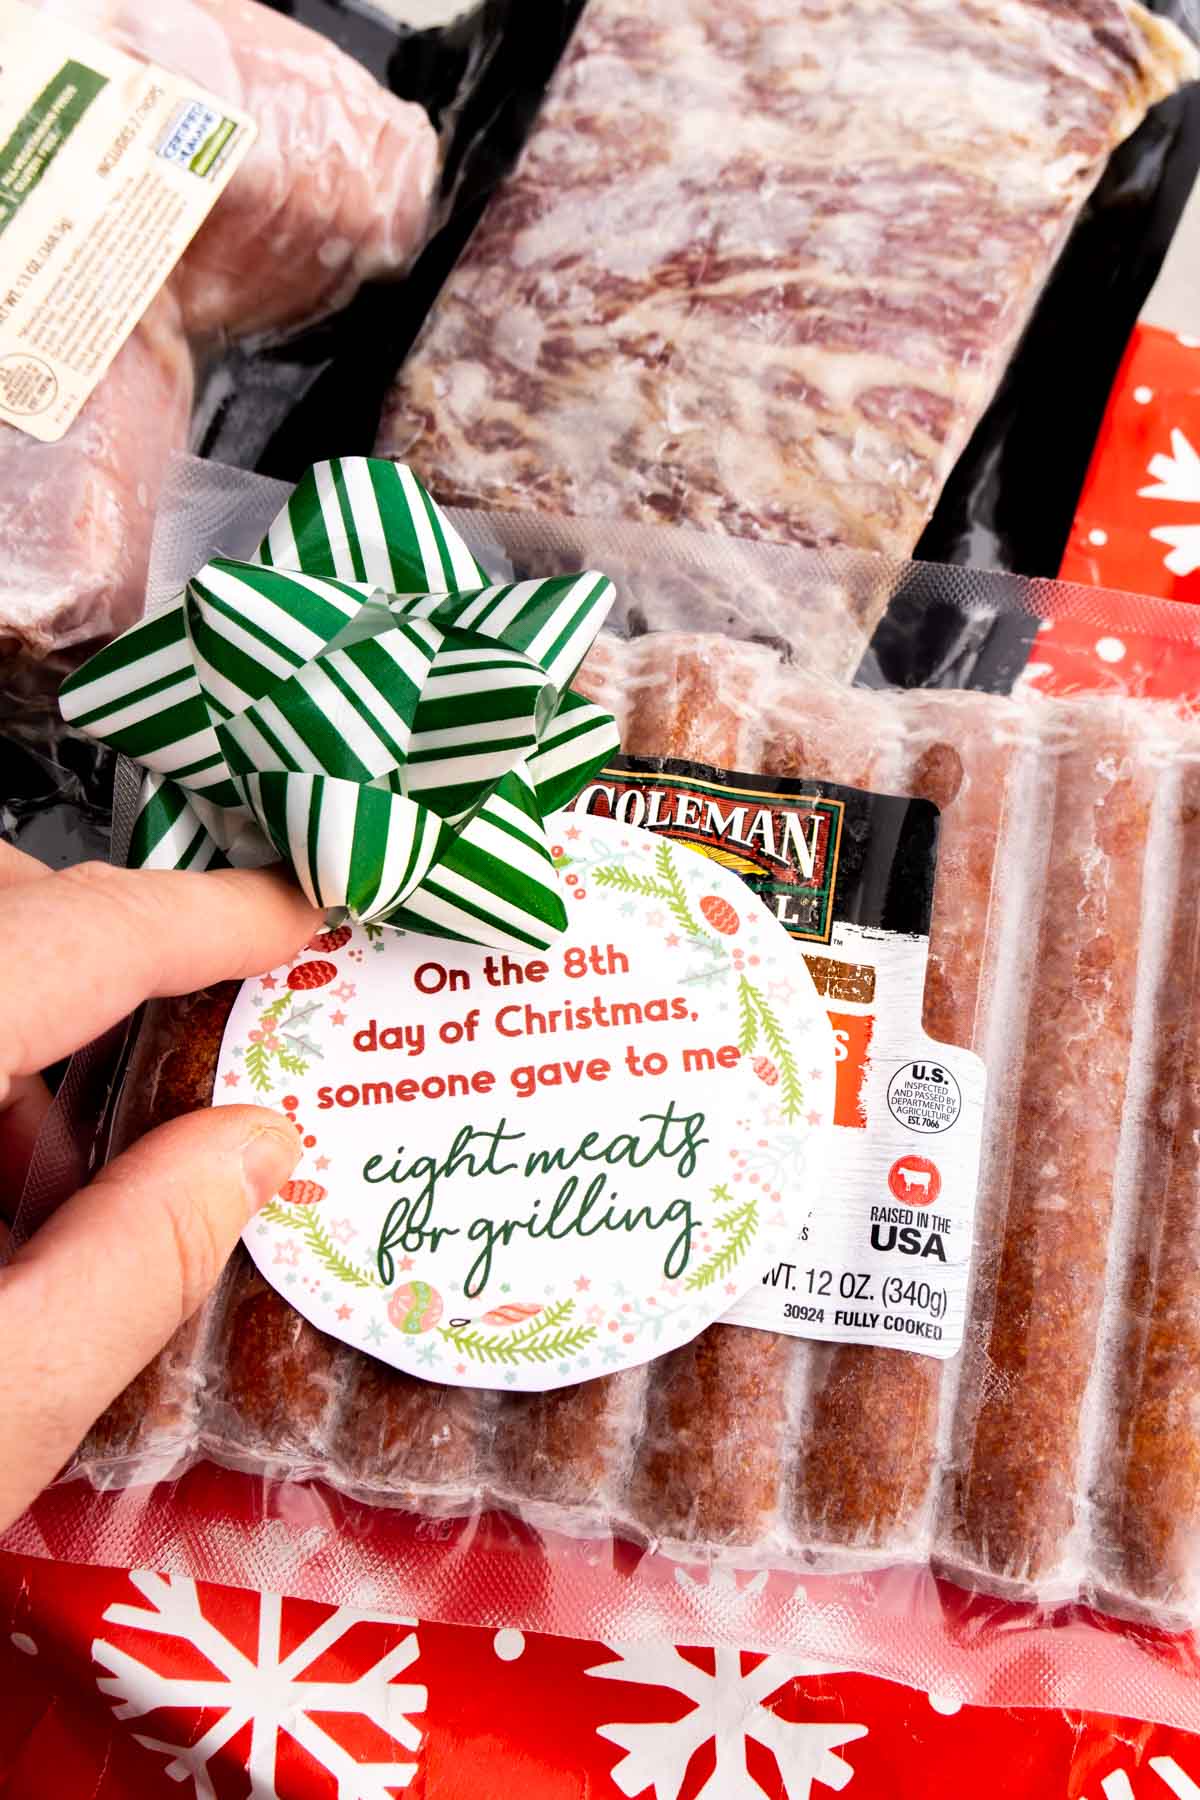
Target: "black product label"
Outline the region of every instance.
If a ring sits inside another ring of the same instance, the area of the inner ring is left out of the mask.
[[[878,794],[832,784],[727,771],[673,759],[618,756],[577,799],[575,808],[669,835],[735,870],[771,909],[795,939],[828,944],[837,923],[925,938],[929,933],[939,814],[932,802]]]

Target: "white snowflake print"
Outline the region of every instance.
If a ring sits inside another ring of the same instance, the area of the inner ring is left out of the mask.
[[[138,1571],[129,1577],[148,1602],[145,1607],[115,1603],[102,1615],[106,1623],[176,1639],[191,1647],[218,1674],[167,1675],[100,1637],[92,1643],[92,1657],[108,1674],[97,1678],[98,1688],[118,1702],[113,1711],[118,1719],[140,1718],[162,1707],[196,1713],[223,1708],[222,1716],[191,1745],[180,1745],[137,1733],[137,1742],[170,1758],[165,1773],[176,1782],[191,1778],[195,1800],[216,1800],[211,1770],[226,1745],[249,1723],[252,1729],[248,1761],[251,1800],[281,1800],[275,1783],[279,1734],[286,1734],[337,1780],[337,1800],[394,1800],[394,1789],[408,1786],[418,1767],[414,1761],[361,1762],[312,1718],[313,1713],[366,1721],[407,1752],[416,1752],[423,1737],[407,1716],[426,1710],[426,1687],[393,1683],[393,1678],[410,1667],[420,1654],[415,1631],[349,1680],[304,1679],[306,1671],[361,1621],[409,1625],[416,1623],[339,1606],[286,1656],[281,1656],[281,1598],[273,1594],[260,1595],[257,1658],[253,1662],[202,1612],[195,1582]]]
[[[1164,500],[1176,503],[1200,505],[1200,456],[1181,429],[1175,428],[1171,430],[1171,454],[1155,453],[1148,465],[1148,473],[1156,478],[1154,484],[1138,489],[1139,497]],[[1164,559],[1165,567],[1178,576],[1186,576],[1200,569],[1200,521],[1154,527],[1148,534],[1154,539],[1172,547]]]
[[[1156,1779],[1148,1785],[1139,1784],[1138,1793],[1145,1796],[1145,1800],[1168,1800],[1168,1796],[1174,1796],[1176,1800],[1200,1800],[1200,1788],[1171,1756],[1149,1758],[1148,1769]],[[1106,1775],[1099,1784],[1105,1800],[1134,1800],[1134,1789],[1128,1774],[1125,1770],[1115,1770]]]
[[[703,1744],[714,1743],[715,1767],[695,1800],[764,1800],[764,1792],[746,1767],[746,1741],[751,1738],[773,1752],[788,1800],[813,1800],[813,1784],[840,1791],[853,1779],[853,1768],[835,1751],[866,1734],[867,1726],[842,1722],[787,1722],[765,1705],[789,1680],[815,1672],[813,1667],[773,1654],[743,1675],[740,1651],[716,1648],[714,1674],[707,1674],[669,1645],[612,1647],[620,1660],[588,1669],[593,1677],[670,1688],[695,1702],[692,1710],[676,1721],[610,1724],[599,1727],[597,1733],[628,1753],[612,1770],[612,1781],[622,1794],[633,1797],[649,1789],[657,1800],[678,1800],[692,1756]]]

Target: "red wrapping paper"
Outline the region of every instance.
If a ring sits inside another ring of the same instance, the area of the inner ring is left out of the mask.
[[[1181,336],[1146,324],[1134,331],[1106,411],[1059,574],[1061,579],[1195,603],[1200,601],[1200,337]],[[1094,689],[1162,698],[1200,696],[1200,668],[1193,648],[1165,643],[1129,629],[1116,617],[1103,633],[1064,619],[1042,626],[1026,678],[1037,689],[1058,693]]]
[[[1200,1800],[1200,1744],[1183,1732],[1094,1714],[980,1709],[859,1675],[823,1671],[790,1658],[655,1645],[634,1647],[407,1621],[205,1584],[6,1555],[0,1569],[0,1800],[193,1800],[243,1800],[385,1800],[388,1794],[448,1800],[807,1800],[845,1791],[851,1800],[960,1800],[963,1793],[1027,1800],[1055,1795],[1097,1800]]]

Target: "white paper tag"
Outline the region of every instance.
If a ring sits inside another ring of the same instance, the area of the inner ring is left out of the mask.
[[[63,437],[254,142],[255,126],[245,115],[182,77],[136,59],[82,30],[66,30],[18,0],[0,0],[0,418],[46,443]]]
[[[730,1322],[814,1339],[872,1344],[947,1358],[962,1345],[971,1254],[985,1085],[983,1062],[967,1049],[936,1044],[921,1030],[937,828],[937,810],[929,803],[807,780],[757,776],[669,759],[618,757],[581,795],[575,806],[589,817],[633,819],[671,839],[692,843],[739,874],[772,910],[794,939],[796,962],[810,971],[827,1007],[837,1046],[836,1098],[826,1177],[789,1250],[727,1315]]]
[[[822,1183],[835,1086],[833,1033],[811,978],[781,926],[731,872],[688,850],[623,825],[559,814],[549,822],[572,914],[568,933],[545,954],[515,957],[432,938],[346,927],[324,934],[290,966],[245,984],[230,1015],[215,1080],[218,1101],[266,1100],[291,1114],[305,1151],[294,1179],[248,1229],[244,1240],[262,1275],[319,1328],[410,1373],[465,1386],[547,1389],[641,1363],[695,1337],[786,1252]]]
[[[926,1037],[920,1026],[928,940],[848,926],[835,927],[828,954],[843,965],[875,972],[870,1001],[839,998],[831,1013],[837,1039],[842,1099],[830,1147],[826,1182],[791,1250],[730,1313],[732,1322],[821,1339],[904,1348],[945,1359],[960,1349],[964,1332],[986,1080],[982,1059],[960,1047],[939,1044]]]

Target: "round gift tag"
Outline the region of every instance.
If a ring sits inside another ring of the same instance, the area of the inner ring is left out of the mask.
[[[215,1087],[220,1101],[262,1100],[290,1114],[305,1150],[294,1177],[248,1227],[244,1241],[263,1276],[320,1329],[414,1375],[467,1386],[540,1390],[633,1366],[681,1345],[723,1314],[794,1242],[821,1177],[834,1097],[833,1033],[799,950],[759,900],[728,870],[694,850],[613,821],[559,813],[548,824],[571,914],[569,930],[547,951],[518,956],[377,927],[342,927],[322,934],[288,966],[245,984],[229,1017]]]

